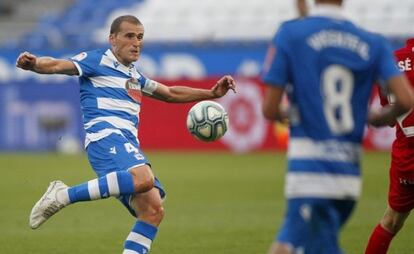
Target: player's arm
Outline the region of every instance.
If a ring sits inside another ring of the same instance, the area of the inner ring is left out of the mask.
[[[167,86],[157,82],[157,86],[150,96],[159,100],[167,102],[176,103],[180,103],[198,101],[208,99],[212,99],[219,98],[225,95],[230,89],[235,91],[236,84],[234,80],[231,76],[224,76],[210,89],[202,89],[194,88],[186,86]]]
[[[288,121],[288,115],[287,108],[282,107],[282,99],[284,92],[284,87],[278,86],[267,85],[265,91],[264,97],[262,105],[262,111],[265,118],[269,120],[282,122],[285,123]]]
[[[399,75],[393,77],[388,80],[387,85],[389,92],[394,95],[395,101],[391,104],[385,106],[378,111],[370,110],[368,117],[368,123],[374,126],[380,126],[391,125],[395,123],[396,118],[403,114],[408,112],[414,105],[414,94],[412,89],[409,84],[409,82],[404,75]]]
[[[285,24],[282,24],[269,47],[264,64],[264,73],[263,80],[266,85],[265,91],[262,104],[262,112],[265,118],[272,121],[278,121],[284,123],[288,123],[289,117],[288,111],[286,106],[282,104],[282,100],[286,86],[290,82],[288,75],[289,72],[288,47],[285,46],[290,44],[288,35]]]
[[[380,104],[383,108],[384,107],[387,105],[391,104],[392,96],[389,92],[387,87],[381,87],[378,83],[377,85],[378,91],[378,95],[380,100]],[[395,119],[395,121],[391,124],[388,126],[393,127],[394,127],[396,123],[397,119]]]
[[[57,59],[50,57],[38,57],[28,52],[22,52],[17,59],[16,64],[17,67],[25,70],[29,70],[37,73],[44,74],[60,74],[75,75],[79,75],[78,70],[73,62],[68,60],[62,59]]]

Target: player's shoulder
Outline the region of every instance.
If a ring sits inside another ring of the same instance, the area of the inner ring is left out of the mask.
[[[295,28],[299,26],[304,22],[306,22],[306,18],[295,18],[293,19],[287,20],[281,23],[279,27],[279,30],[295,30]]]
[[[387,39],[382,35],[380,33],[369,31],[365,29],[361,28],[359,28],[361,32],[361,34],[371,39],[371,41],[373,41],[376,43],[374,44],[382,43],[380,44],[385,44],[387,43]]]
[[[387,44],[388,42],[387,40],[382,34],[368,30],[356,24],[352,23],[355,32],[361,37],[366,40],[367,40],[373,44],[377,45],[380,44]]]
[[[273,40],[275,41],[279,40],[279,42],[283,41],[285,42],[291,40],[292,36],[295,37],[296,33],[297,35],[299,31],[302,31],[301,28],[300,24],[304,21],[304,18],[297,18],[293,19],[287,20],[281,23],[278,28]]]
[[[397,55],[402,54],[406,54],[413,53],[410,49],[406,47],[401,47],[403,48],[399,48],[394,51],[395,54]]]
[[[72,57],[70,58],[78,62],[85,60],[90,61],[100,61],[100,60],[105,53],[107,51],[104,49],[93,49],[95,50],[84,51]]]
[[[366,42],[369,47],[372,56],[373,55],[380,55],[384,53],[392,50],[389,41],[382,35],[376,32],[370,31],[353,23],[352,22],[353,26],[352,33],[356,35],[360,38],[362,39],[362,41]],[[373,59],[377,59],[374,56]]]

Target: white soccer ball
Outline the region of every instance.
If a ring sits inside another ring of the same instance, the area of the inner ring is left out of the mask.
[[[190,133],[195,137],[200,140],[208,142],[217,140],[223,136],[226,132],[228,128],[229,124],[228,114],[225,110],[220,104],[213,101],[201,101],[194,105],[189,111],[187,117],[187,127]]]

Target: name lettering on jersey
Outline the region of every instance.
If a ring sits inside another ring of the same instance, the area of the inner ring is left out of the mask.
[[[369,51],[370,49],[368,44],[360,39],[359,37],[353,34],[341,31],[331,30],[323,30],[313,34],[307,38],[307,42],[310,47],[317,51],[319,51],[326,48],[333,47],[341,48],[349,50],[359,55],[363,60],[368,61],[369,59]]]
[[[133,78],[126,80],[125,88],[127,91],[129,96],[135,101],[139,103],[141,103],[142,97],[141,87],[137,79]]]
[[[400,184],[406,186],[410,186],[414,185],[414,179],[409,179],[399,178],[399,180]]]
[[[401,71],[411,71],[413,70],[412,61],[411,59],[407,57],[405,60],[399,61],[398,62],[398,66]]]

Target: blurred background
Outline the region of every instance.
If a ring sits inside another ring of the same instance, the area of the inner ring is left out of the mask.
[[[187,84],[191,86],[210,87],[220,75],[231,74],[239,81],[238,96],[231,95],[219,100],[230,113],[231,129],[221,141],[210,144],[202,143],[193,139],[185,129],[186,112],[191,105],[168,105],[148,100],[143,108],[140,138],[145,149],[219,149],[240,152],[281,149],[286,146],[287,127],[266,123],[259,112],[262,90],[260,75],[268,44],[280,22],[300,16],[299,1],[312,7],[312,2],[304,0],[261,0],[240,2],[236,0],[205,0],[201,1],[183,0],[129,0],[115,1],[109,0],[93,1],[71,0],[1,0],[0,7],[0,151],[40,151],[57,150],[67,152],[80,152],[83,141],[83,133],[79,108],[78,85],[75,77],[38,75],[15,68],[15,61],[19,53],[26,50],[40,56],[69,57],[90,49],[108,47],[107,42],[109,27],[114,18],[123,14],[132,14],[138,16],[145,26],[145,45],[138,66],[147,77],[169,84]],[[397,5],[391,0],[372,0],[368,1],[346,0],[345,7],[348,15],[364,27],[383,34],[390,40],[394,48],[401,46],[407,37],[414,36],[414,0],[400,0]],[[388,149],[393,138],[393,130],[386,128],[378,130],[367,130],[366,146],[375,149]]]
[[[94,48],[106,48],[110,22],[121,14],[135,14],[145,25],[145,45],[138,63],[140,70],[149,78],[172,85],[179,84],[208,88],[223,74],[232,74],[238,82],[238,91],[219,100],[229,113],[230,129],[218,142],[206,143],[194,139],[188,132],[185,125],[187,112],[192,104],[166,104],[145,98],[141,114],[139,138],[156,174],[167,190],[166,216],[151,253],[188,254],[211,254],[265,253],[281,221],[284,211],[283,187],[287,133],[286,126],[266,122],[260,113],[263,88],[260,77],[269,41],[282,21],[298,17],[304,12],[303,3],[312,6],[311,0],[259,0],[251,1],[227,0],[0,0],[0,171],[2,182],[0,186],[0,254],[12,254],[121,253],[123,242],[134,220],[116,199],[84,203],[66,208],[39,230],[34,231],[28,228],[28,215],[33,205],[42,194],[50,181],[59,179],[71,186],[95,177],[83,152],[83,133],[77,78],[60,75],[40,75],[14,68],[19,53],[26,50],[38,56],[69,57]],[[368,150],[362,160],[364,183],[362,196],[354,215],[342,234],[341,241],[347,254],[362,254],[372,228],[377,224],[386,206],[390,146],[395,134],[392,128],[373,129],[367,128],[364,145]],[[345,0],[345,8],[350,18],[367,28],[381,33],[388,38],[394,48],[402,46],[407,38],[414,37],[414,0]],[[414,253],[412,238],[414,231],[414,220],[408,220],[403,230],[391,246],[390,253]],[[375,96],[374,105],[379,105]]]

